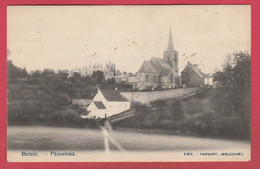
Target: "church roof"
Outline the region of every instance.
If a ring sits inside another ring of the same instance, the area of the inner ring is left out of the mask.
[[[161,58],[156,57],[152,57],[151,61],[154,66],[158,69],[160,70],[165,69],[171,69],[171,67],[169,63],[163,59]]]
[[[174,76],[178,76],[178,75],[172,68],[168,62],[161,58],[153,57],[152,57],[150,61],[147,61],[145,60],[139,70],[138,73],[159,73],[159,76],[163,77],[167,77],[171,72]]]
[[[168,46],[167,50],[173,50],[174,48],[172,35],[171,31],[171,27],[170,30],[169,37]]]
[[[100,89],[101,92],[107,101],[116,102],[127,102],[129,101],[118,92],[118,91],[110,89]]]
[[[160,77],[168,77],[171,71],[169,69],[165,69],[160,72]]]
[[[161,71],[159,76],[162,77],[167,77],[171,74],[175,75],[173,76],[178,76],[178,74],[174,71],[170,69],[164,69]]]
[[[93,101],[95,105],[98,109],[106,109],[106,108],[102,101]]]
[[[142,65],[138,71],[138,73],[160,73],[158,71],[151,62],[152,61],[149,61],[145,60]]]

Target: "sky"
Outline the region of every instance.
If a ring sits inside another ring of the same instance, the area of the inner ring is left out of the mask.
[[[175,50],[179,51],[179,70],[183,70],[188,61],[199,65],[200,69],[205,73],[212,73],[216,68],[220,69],[227,55],[237,51],[251,50],[251,7],[247,5],[163,5],[154,6],[150,5],[136,6],[131,6],[8,6],[7,11],[7,47],[9,51],[8,59],[13,61],[16,66],[25,67],[27,71],[38,70],[49,68],[56,70],[61,69],[66,69],[71,70],[75,68],[79,68],[96,63],[104,64],[110,60],[116,64],[116,68],[120,70],[135,73],[140,67],[144,60],[149,60],[153,57],[158,57],[163,58],[163,51],[167,48],[170,28],[171,26],[174,45]]]

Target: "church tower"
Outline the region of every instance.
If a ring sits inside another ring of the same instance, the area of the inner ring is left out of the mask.
[[[172,69],[174,69],[177,74],[178,72],[178,53],[175,49],[174,51],[173,37],[172,39],[171,27],[170,29],[169,38],[168,46],[166,50],[165,50],[163,54],[164,60],[165,60],[171,65]]]

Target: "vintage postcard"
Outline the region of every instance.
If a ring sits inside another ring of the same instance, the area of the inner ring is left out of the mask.
[[[7,162],[160,162],[249,161],[251,157],[251,5],[100,5],[50,6],[46,5],[38,6],[7,6]]]

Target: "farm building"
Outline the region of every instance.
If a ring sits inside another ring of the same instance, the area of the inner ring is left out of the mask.
[[[214,75],[212,74],[206,74],[204,73],[199,69],[197,64],[191,64],[189,61],[186,66],[181,73],[182,83],[184,86],[189,87],[196,87],[194,86],[201,87],[205,86],[209,87],[213,87],[213,83]]]
[[[90,119],[92,119],[109,117],[110,116],[121,113],[129,109],[130,109],[130,103],[125,97],[121,95],[118,91],[110,89],[98,89],[98,91],[97,93],[88,107],[87,110],[90,113],[84,117]]]

